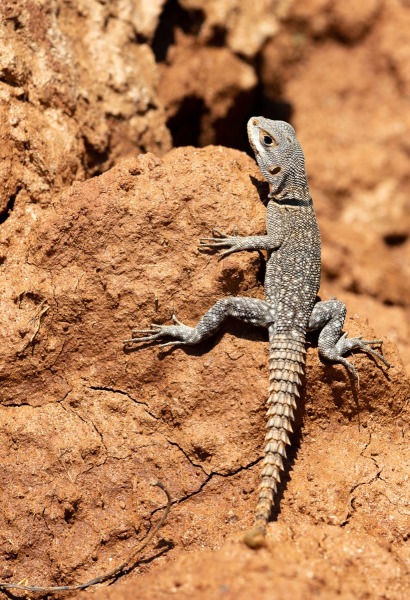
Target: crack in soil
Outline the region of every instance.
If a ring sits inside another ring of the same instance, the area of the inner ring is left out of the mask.
[[[374,457],[370,456],[365,456],[365,452],[371,443],[372,439],[372,433],[373,432],[369,431],[369,437],[363,448],[360,453],[360,456],[373,462],[376,472],[369,480],[365,481],[359,482],[353,485],[349,491],[350,499],[349,505],[350,503],[351,510],[348,510],[345,520],[340,524],[340,527],[344,527],[349,524],[352,517],[356,511],[355,502],[357,496],[352,496],[355,491],[360,487],[369,485],[378,479],[382,479],[380,477],[382,471]]]
[[[264,457],[259,457],[245,466],[241,466],[234,470],[227,473],[221,473],[217,471],[212,471],[207,477],[200,485],[197,490],[195,490],[179,499],[173,500],[171,503],[172,505],[179,504],[186,501],[202,492],[205,487],[214,477],[218,476],[224,478],[228,478],[236,475],[241,472],[252,468],[261,461]],[[154,510],[153,514],[159,510],[163,510],[164,506],[161,506]]]
[[[190,464],[196,468],[199,468],[203,472],[205,476],[209,477],[209,474],[201,464],[198,464],[194,462],[193,461],[189,456],[187,452],[176,442],[171,440],[167,437],[166,440],[171,446],[176,446],[189,462]]]
[[[23,406],[27,406],[33,409],[41,409],[46,407],[50,405],[59,404],[63,406],[61,403],[65,400],[72,391],[71,387],[63,396],[62,398],[58,399],[54,399],[44,403],[45,404],[31,404],[28,402],[21,402],[17,403],[5,401],[2,405],[3,408],[18,408]],[[68,385],[68,382],[63,378],[59,376],[64,382]],[[45,370],[50,370],[52,374],[52,370],[48,368]]]
[[[148,415],[152,417],[153,419],[158,420],[157,416],[150,412],[148,403],[134,399],[129,393],[122,390],[102,386],[90,385],[89,388],[96,391],[102,391],[109,392],[115,394],[119,394],[127,397],[133,404],[144,406],[146,411]]]

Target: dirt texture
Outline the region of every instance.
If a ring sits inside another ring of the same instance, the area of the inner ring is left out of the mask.
[[[99,590],[97,596],[159,598],[174,592],[177,596],[245,598],[252,592],[263,598],[281,598],[288,588],[298,597],[382,598],[387,587],[391,598],[401,598],[410,592],[409,567],[409,383],[394,345],[385,340],[384,353],[394,367],[387,372],[365,354],[353,357],[361,377],[358,393],[342,366],[321,363],[313,346],[308,353],[305,394],[299,409],[290,457],[276,508],[278,521],[270,524],[267,549],[254,554],[240,542],[243,532],[251,525],[256,498],[264,431],[268,370],[266,332],[230,322],[218,338],[197,348],[162,351],[152,347],[128,352],[122,348],[132,325],[168,321],[173,310],[186,323],[194,323],[217,298],[234,294],[262,297],[263,258],[256,253],[235,255],[221,262],[197,248],[198,239],[216,225],[227,232],[237,225],[242,235],[263,231],[265,210],[261,199],[267,191],[253,160],[235,149],[174,149],[161,160],[150,153],[126,160],[103,175],[75,185],[45,208],[25,241],[14,240],[13,259],[6,262],[0,298],[5,329],[0,332],[2,396],[0,460],[3,467],[0,503],[1,580],[27,580],[32,584],[77,583],[99,575],[122,561],[158,518],[165,496],[150,484],[158,478],[168,487],[174,503],[157,545],[145,551],[140,564],[120,584]],[[375,337],[363,322],[351,316],[346,323],[349,333]]]
[[[2,141],[0,183],[0,213],[11,207],[11,201],[25,203],[46,202],[61,189],[111,166],[117,158],[140,151],[150,150],[160,154],[170,149],[171,141],[165,122],[165,116],[158,104],[156,89],[158,78],[153,52],[147,43],[135,44],[131,39],[138,34],[152,35],[154,23],[152,13],[145,8],[146,3],[123,0],[118,3],[101,3],[96,0],[67,2],[47,0],[42,2],[5,0],[0,7],[0,34],[1,54],[0,77],[0,134]]]
[[[160,479],[174,499],[167,522],[134,569],[94,592],[101,599],[221,598],[372,599],[404,600],[410,596],[410,430],[409,426],[410,312],[409,46],[410,6],[406,0],[265,0],[256,3],[245,0],[86,0],[4,0],[0,7],[0,278],[2,319],[0,369],[0,580],[46,585],[78,583],[99,576],[125,560],[159,519],[165,505],[164,494],[151,484]],[[393,366],[389,371],[363,353],[352,357],[361,375],[357,390],[342,367],[318,360],[315,337],[310,338],[304,387],[291,446],[265,549],[253,553],[241,543],[243,533],[253,522],[264,436],[268,373],[267,332],[229,321],[216,339],[188,351],[147,348],[125,352],[123,344],[133,326],[168,321],[174,311],[181,320],[192,325],[219,298],[229,295],[263,296],[264,257],[256,253],[234,255],[220,262],[214,254],[198,251],[198,240],[214,228],[246,235],[264,231],[266,185],[249,153],[244,124],[253,113],[292,121],[303,147],[323,240],[322,300],[336,295],[348,304],[347,332],[384,340],[383,352]]]

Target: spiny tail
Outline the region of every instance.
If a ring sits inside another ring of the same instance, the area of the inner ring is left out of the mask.
[[[305,335],[301,333],[297,334],[275,334],[273,325],[269,329],[270,353],[270,376],[269,397],[267,403],[267,433],[265,439],[265,454],[262,466],[261,482],[256,510],[255,525],[245,536],[244,542],[250,547],[257,548],[264,545],[267,525],[277,489],[277,485],[280,480],[280,473],[283,469],[283,460],[286,456],[286,445],[290,443],[288,433],[292,431],[292,423],[296,401],[299,396],[298,388],[301,382],[305,360]]]

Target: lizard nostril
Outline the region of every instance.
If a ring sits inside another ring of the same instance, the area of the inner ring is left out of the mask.
[[[281,172],[282,168],[278,166],[274,166],[270,168],[269,171],[272,175],[275,175]]]

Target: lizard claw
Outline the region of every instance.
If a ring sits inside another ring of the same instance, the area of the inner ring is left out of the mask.
[[[181,326],[184,326],[184,324],[178,320],[178,319],[174,313],[172,316],[172,320],[174,324]]]
[[[387,368],[391,368],[392,366],[382,354],[371,347],[372,345],[376,345],[380,346],[382,344],[382,340],[362,340],[360,337],[360,343],[359,348],[363,351],[380,360],[384,363]]]
[[[175,338],[172,340],[158,345],[162,348],[173,345],[180,345],[192,343],[192,338],[193,328],[187,326],[180,322],[175,315],[172,315],[172,320],[175,325],[163,325],[155,323],[152,323],[150,328],[132,330],[132,338],[123,341],[124,345],[129,346],[133,344],[152,342],[156,342],[166,337]]]
[[[212,233],[214,237],[210,237],[200,238],[199,245],[200,249],[215,249],[228,248],[218,256],[218,261],[219,261],[228,255],[241,249],[238,246],[238,240],[239,236],[237,227],[235,227],[233,235],[229,235],[222,232],[217,229],[213,229]]]
[[[199,245],[201,247],[214,248],[225,247],[230,245],[230,240],[231,236],[223,234],[216,230],[213,230],[213,234],[218,237],[208,237],[200,238]]]
[[[217,259],[219,261],[220,261],[227,256],[237,251],[235,248],[230,248],[230,249],[223,251],[225,252],[220,253]]]
[[[343,364],[348,371],[349,371],[353,378],[357,383],[359,386],[359,374],[354,365],[349,361],[345,358],[341,356],[339,356],[336,360],[338,361],[336,362]]]
[[[124,344],[127,345],[136,343],[154,341],[158,339],[161,335],[161,326],[153,323],[149,329],[138,329],[132,330],[131,338],[123,341]],[[143,334],[142,336],[138,334]]]
[[[353,364],[346,359],[343,355],[353,350],[361,350],[380,360],[389,368],[392,366],[381,353],[372,348],[373,345],[379,346],[382,344],[382,340],[363,340],[361,336],[352,338],[348,338],[346,333],[344,333],[337,343],[336,348],[337,356],[330,357],[334,362],[338,362],[344,365],[351,373],[355,380],[359,381],[359,376],[356,369]]]

